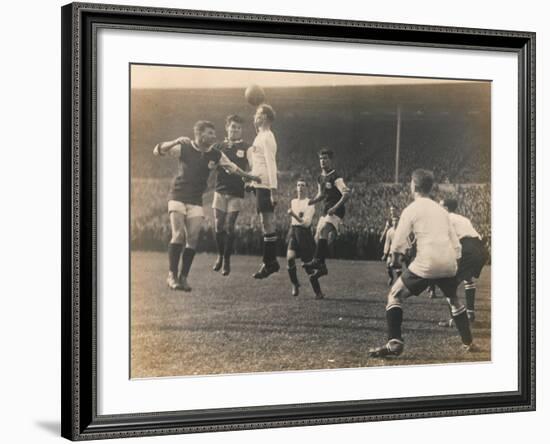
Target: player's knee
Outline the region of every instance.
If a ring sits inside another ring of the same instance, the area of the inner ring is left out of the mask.
[[[386,309],[395,306],[401,306],[406,298],[410,295],[410,293],[403,283],[401,279],[398,279],[393,285],[390,290],[387,297],[387,302]]]
[[[288,261],[289,265],[292,260],[294,263],[296,256],[296,254],[294,250],[287,250],[287,263]]]

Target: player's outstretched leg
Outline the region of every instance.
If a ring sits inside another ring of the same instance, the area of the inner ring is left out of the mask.
[[[412,294],[407,288],[400,277],[393,285],[388,294],[388,300],[386,308],[386,316],[388,340],[384,345],[370,349],[368,353],[368,357],[380,358],[400,356],[404,349],[404,342],[402,336],[401,327],[403,319],[402,301]]]
[[[470,280],[464,282],[465,295],[467,314],[469,320],[472,324],[475,320],[475,305],[476,285],[473,279]]]
[[[464,350],[472,352],[478,350],[474,343],[466,308],[466,307],[458,302],[458,298],[456,293],[458,282],[455,278],[447,278],[449,279],[440,280],[438,284],[446,298],[451,312],[452,319],[452,323],[457,329],[461,338]]]

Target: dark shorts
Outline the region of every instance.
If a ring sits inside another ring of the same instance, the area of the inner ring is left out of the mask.
[[[451,298],[455,298],[459,281],[454,277],[441,278],[433,279],[423,278],[415,274],[407,268],[402,271],[401,278],[404,284],[413,295],[419,295],[431,285],[435,285],[439,287],[443,293],[445,297]]]
[[[462,255],[458,265],[457,278],[459,281],[470,281],[474,278],[479,278],[482,269],[488,258],[488,254],[484,244],[479,238],[473,238],[469,237],[460,239],[462,250]]]
[[[293,250],[296,254],[297,257],[301,258],[303,262],[308,262],[312,260],[315,248],[315,243],[311,229],[299,226],[291,226],[289,230],[287,239],[288,243],[288,250]]]
[[[255,188],[254,191],[256,196],[257,208],[257,213],[274,213],[274,207],[271,200],[271,190],[263,188]]]

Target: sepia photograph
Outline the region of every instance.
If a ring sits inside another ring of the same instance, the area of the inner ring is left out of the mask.
[[[491,362],[491,81],[482,79],[453,79],[379,76],[362,74],[280,71],[132,63],[129,68],[130,106],[130,252],[130,378],[146,378],[445,364]]]

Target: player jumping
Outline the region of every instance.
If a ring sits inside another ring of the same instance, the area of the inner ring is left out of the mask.
[[[431,283],[435,284],[441,289],[449,304],[454,322],[460,334],[464,349],[468,351],[474,351],[473,340],[465,307],[458,302],[457,291],[458,282],[455,277],[457,270],[457,261],[461,255],[461,247],[447,212],[429,197],[434,181],[433,172],[424,170],[415,170],[412,175],[411,192],[415,200],[402,212],[391,249],[393,267],[400,268],[403,254],[408,246],[408,236],[412,231],[416,239],[416,256],[409,267],[405,269],[389,291],[387,298],[386,315],[388,334],[388,341],[383,346],[369,350],[368,357],[379,357],[398,356],[403,352],[404,346],[401,329],[403,314],[402,304],[409,296],[421,294]]]
[[[223,277],[230,274],[230,258],[233,249],[235,224],[243,204],[244,192],[244,183],[238,175],[230,174],[225,168],[218,166],[217,171],[215,190],[212,206],[214,211],[215,235],[218,253],[217,259],[213,267],[214,272],[222,270]],[[230,115],[226,117],[225,128],[228,137],[214,147],[219,150],[232,162],[244,171],[248,169],[247,152],[250,145],[242,140],[242,129],[243,119],[237,115]]]
[[[277,179],[277,165],[276,160],[277,144],[271,128],[275,118],[275,112],[269,104],[263,104],[258,107],[254,116],[254,123],[257,134],[252,146],[248,151],[248,160],[252,169],[251,174],[260,178],[261,182],[252,184],[255,192],[257,204],[257,211],[260,215],[263,229],[263,259],[259,270],[252,276],[257,279],[263,279],[275,272],[279,272],[280,266],[276,257],[277,235],[275,230],[274,211],[276,203]]]
[[[467,315],[472,324],[475,320],[475,295],[476,291],[475,278],[479,278],[482,269],[487,260],[488,256],[486,249],[480,235],[475,229],[469,219],[456,213],[458,202],[454,199],[445,199],[439,203],[449,212],[449,217],[452,225],[461,244],[462,250],[462,255],[458,264],[457,278],[459,282],[463,281],[464,285]],[[453,325],[453,317],[450,320],[442,321],[438,325],[445,327]]]
[[[174,140],[160,143],[155,146],[153,153],[158,156],[169,154],[179,159],[180,173],[174,180],[170,189],[168,205],[172,234],[168,250],[169,260],[169,270],[167,282],[170,289],[177,290],[191,291],[187,279],[194,257],[203,220],[202,196],[207,186],[207,182],[210,172],[220,166],[232,174],[236,174],[249,180],[260,181],[258,177],[246,173],[228,159],[221,151],[212,148],[216,138],[214,125],[207,121],[198,121],[194,126],[194,140],[184,137],[180,137]],[[180,255],[182,259],[181,271],[178,277]],[[182,247],[185,241],[185,249]]]
[[[315,212],[315,207],[309,205],[309,200],[305,195],[306,182],[301,179],[297,181],[297,198],[292,199],[290,208],[287,213],[291,216],[291,225],[288,236],[287,261],[289,277],[292,284],[292,296],[298,296],[300,286],[297,275],[296,264],[296,258],[301,258],[302,264],[311,261],[315,247],[315,242],[310,228]],[[318,280],[310,277],[310,281],[315,293],[317,299],[322,299],[323,295]]]
[[[345,213],[345,205],[350,197],[350,190],[345,184],[343,179],[332,167],[333,153],[330,149],[324,148],[319,153],[320,166],[322,171],[318,178],[318,192],[316,196],[308,202],[310,206],[322,200],[324,201],[323,214],[318,223],[316,233],[317,244],[313,260],[302,265],[304,268],[313,279],[318,279],[322,276],[327,275],[328,271],[325,263],[325,259],[328,253],[328,237],[337,235]]]

